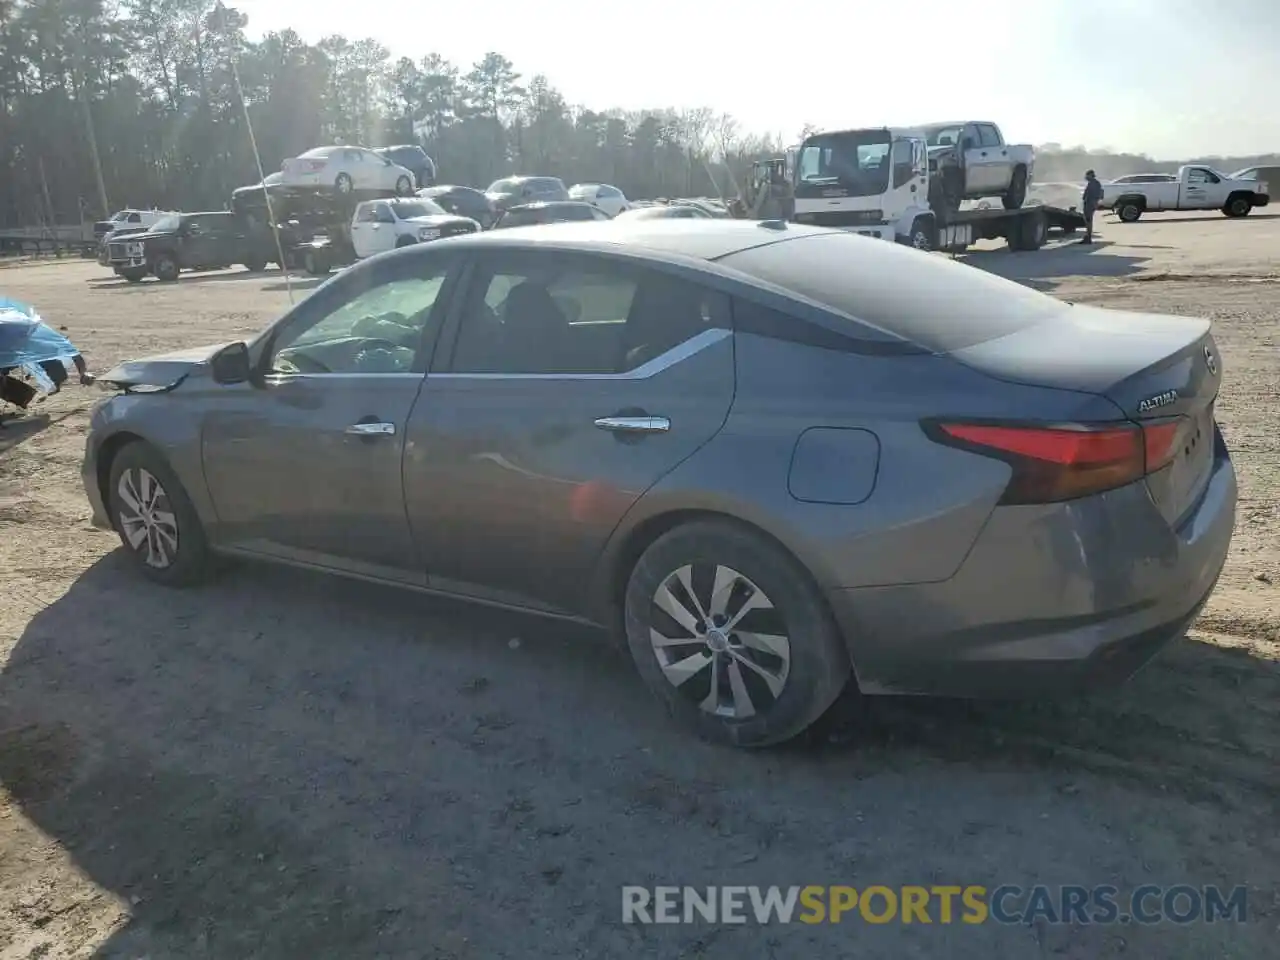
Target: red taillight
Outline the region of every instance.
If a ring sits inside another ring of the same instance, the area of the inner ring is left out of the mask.
[[[1166,465],[1174,455],[1183,419],[1178,418],[1145,425],[1137,423],[1046,427],[1023,425],[943,422],[931,425],[927,432],[941,442],[1007,461],[1014,473],[1000,502],[1007,504],[1049,503],[1072,499],[1127,485]]]

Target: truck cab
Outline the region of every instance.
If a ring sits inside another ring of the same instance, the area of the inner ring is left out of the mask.
[[[929,179],[925,137],[919,129],[884,127],[825,132],[808,136],[797,149],[793,172],[794,218],[797,222],[841,228],[884,239],[904,239],[913,245],[924,246],[933,228],[934,214],[929,205]]]
[[[1255,207],[1269,205],[1269,184],[1259,179],[1243,179],[1222,173],[1207,165],[1183,165],[1174,176],[1152,175],[1136,181],[1124,178],[1104,184],[1100,209],[1113,209],[1120,220],[1127,223],[1136,222],[1146,212],[1190,210],[1220,210],[1225,216],[1235,218],[1246,216]]]

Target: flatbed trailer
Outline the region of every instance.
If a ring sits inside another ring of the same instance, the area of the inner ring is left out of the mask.
[[[939,219],[936,228],[935,250],[952,253],[961,253],[980,240],[1004,239],[1012,250],[1026,251],[1037,250],[1044,245],[1052,230],[1067,236],[1086,226],[1083,215],[1076,210],[1036,204],[1012,210],[997,208],[959,210]]]

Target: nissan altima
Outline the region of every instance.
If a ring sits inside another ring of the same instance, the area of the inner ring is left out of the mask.
[[[1213,411],[1223,371],[1209,321],[1076,306],[938,256],[838,231],[771,222],[626,220],[504,230],[439,241],[377,256],[332,278],[252,340],[125,363],[104,376],[119,392],[95,408],[82,472],[97,524],[113,526],[142,575],[175,587],[200,581],[215,555],[259,558],[600,625],[626,641],[642,679],[677,719],[712,739],[747,747],[781,742],[808,728],[850,683],[863,693],[999,697],[1067,693],[1129,676],[1192,621],[1214,587],[1229,547],[1236,499],[1236,476]]]

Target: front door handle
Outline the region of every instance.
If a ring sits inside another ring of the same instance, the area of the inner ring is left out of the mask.
[[[670,421],[667,417],[644,416],[612,416],[599,418],[594,421],[595,427],[611,432],[629,434],[641,434],[664,433],[670,430]]]
[[[359,422],[346,427],[345,434],[360,437],[371,437],[394,436],[396,432],[395,424],[387,422]]]

